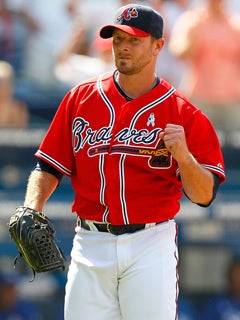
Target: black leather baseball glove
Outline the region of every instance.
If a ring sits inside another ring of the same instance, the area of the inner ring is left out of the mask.
[[[19,253],[15,260],[15,265],[18,257],[23,257],[28,265],[32,268],[35,277],[35,272],[39,273],[54,270],[64,269],[64,257],[61,251],[55,242],[55,231],[52,223],[45,215],[30,208],[26,207],[18,207],[11,217],[8,226],[9,233],[12,241],[14,241],[17,246]]]

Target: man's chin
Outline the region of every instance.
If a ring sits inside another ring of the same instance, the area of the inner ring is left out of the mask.
[[[117,66],[117,69],[119,73],[126,75],[131,75],[135,73],[135,72],[132,71],[134,70],[125,67],[121,67]]]

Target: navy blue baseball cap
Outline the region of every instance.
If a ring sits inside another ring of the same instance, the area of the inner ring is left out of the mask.
[[[110,38],[113,36],[114,29],[118,29],[129,34],[133,36],[140,37],[146,37],[151,35],[158,39],[162,38],[163,30],[163,19],[159,13],[151,7],[143,5],[135,4],[129,4],[120,8],[115,15],[114,24],[103,26],[100,30],[100,36],[105,39]]]

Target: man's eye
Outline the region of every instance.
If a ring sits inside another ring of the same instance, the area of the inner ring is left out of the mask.
[[[119,36],[115,36],[113,40],[116,42],[120,42],[122,38]]]
[[[133,37],[131,39],[132,42],[138,42],[139,40],[139,38]]]

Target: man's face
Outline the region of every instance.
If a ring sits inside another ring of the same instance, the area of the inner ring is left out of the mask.
[[[113,36],[113,51],[115,64],[119,72],[127,75],[136,74],[140,72],[149,65],[155,63],[156,58],[155,41],[151,36],[145,37],[136,37],[128,34],[120,30],[115,29]]]

